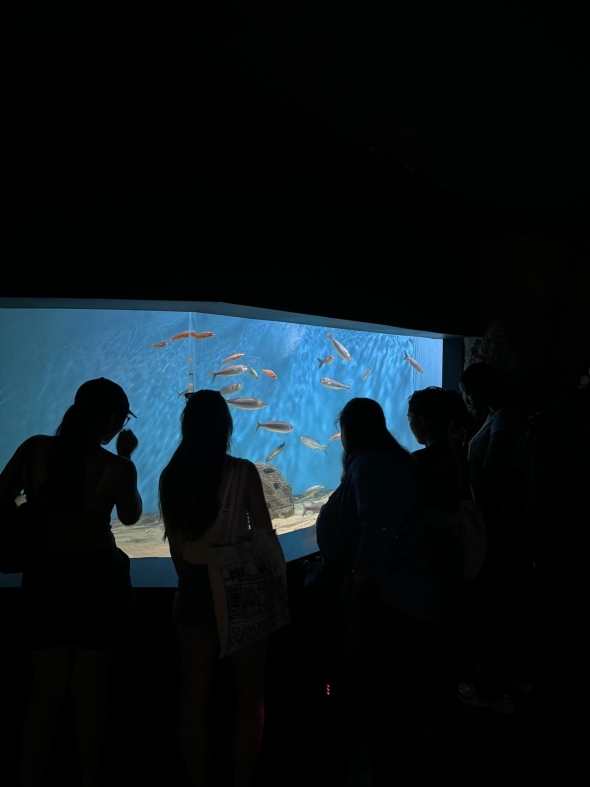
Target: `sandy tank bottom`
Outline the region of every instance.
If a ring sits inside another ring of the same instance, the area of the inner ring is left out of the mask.
[[[118,520],[112,520],[111,525],[118,546],[132,558],[157,557],[170,557],[168,543],[163,541],[163,526],[161,522],[159,513],[144,514],[135,525],[125,526]],[[316,523],[317,513],[304,512],[303,505],[312,503],[325,503],[333,490],[329,490],[325,494],[313,496],[304,500],[294,496],[295,513],[291,517],[271,520],[278,535],[306,528]]]

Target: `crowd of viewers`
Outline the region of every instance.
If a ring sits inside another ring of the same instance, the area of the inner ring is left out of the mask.
[[[414,392],[408,403],[408,424],[420,448],[411,454],[390,434],[381,405],[372,399],[351,398],[337,418],[343,448],[341,482],[317,516],[317,541],[322,560],[321,572],[306,589],[310,626],[314,617],[323,635],[333,632],[332,648],[346,671],[351,703],[366,732],[374,787],[390,783],[393,746],[398,784],[411,784],[418,743],[424,729],[438,748],[452,747],[449,720],[455,701],[508,714],[515,711],[514,694],[534,689],[539,574],[551,560],[552,532],[536,525],[542,518],[543,502],[531,479],[555,420],[529,419],[502,376],[488,364],[476,363],[464,369],[459,392],[432,387]],[[0,476],[0,506],[6,521],[25,499],[28,554],[22,585],[32,668],[31,694],[21,736],[21,787],[43,784],[59,715],[67,697],[73,698],[81,785],[96,787],[101,783],[107,692],[114,652],[134,617],[134,598],[128,557],[117,547],[110,524],[114,507],[122,524],[135,524],[143,512],[132,455],[139,442],[126,426],[133,415],[123,388],[104,378],[82,384],[54,436],[37,435],[23,442]],[[191,395],[182,414],[182,440],[160,477],[160,506],[165,533],[179,580],[172,614],[181,640],[182,686],[178,725],[179,743],[190,782],[201,787],[213,785],[209,720],[212,680],[220,649],[207,566],[210,548],[218,538],[216,520],[237,460],[229,454],[233,424],[226,401],[216,392],[204,390]],[[265,637],[231,654],[236,696],[232,752],[234,787],[253,785],[264,725],[264,680],[268,641]],[[249,462],[242,516],[245,527],[273,529],[257,469]],[[574,398],[579,429],[589,428],[588,386],[584,377]],[[581,521],[578,510],[571,511],[572,529]],[[116,454],[104,448],[116,437]]]

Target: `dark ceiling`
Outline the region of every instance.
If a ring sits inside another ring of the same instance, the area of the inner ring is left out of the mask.
[[[194,237],[233,235],[234,244],[254,232],[283,254],[325,251],[354,228],[355,241],[347,237],[340,250],[379,248],[387,241],[391,255],[402,237],[405,249],[442,248],[440,238],[452,236],[457,259],[478,257],[481,238],[524,231],[570,235],[584,231],[589,199],[588,49],[583,21],[569,18],[567,8],[497,2],[460,8],[459,4],[359,3],[356,8],[318,3],[198,3],[181,0],[154,1],[93,9],[59,5],[14,17],[7,69],[8,155],[14,177],[12,198],[24,228],[34,205],[42,206],[43,236],[67,217],[72,236],[80,229],[81,205],[90,213],[97,241],[116,225],[146,224],[146,216],[168,227],[166,243],[173,245],[178,224],[190,225]],[[119,247],[133,252],[133,239],[124,238]]]

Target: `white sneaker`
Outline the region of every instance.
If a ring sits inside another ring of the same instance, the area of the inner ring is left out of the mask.
[[[473,684],[460,683],[458,691],[458,699],[464,704],[474,708],[488,708],[495,712],[505,714],[511,714],[515,712],[516,708],[515,704],[510,694],[507,694],[497,699],[493,699],[487,700],[480,697],[477,693]]]

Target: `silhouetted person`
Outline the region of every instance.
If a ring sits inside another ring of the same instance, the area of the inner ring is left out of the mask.
[[[464,566],[462,550],[456,537],[456,525],[461,502],[470,498],[469,469],[466,458],[456,446],[453,438],[466,420],[467,409],[461,400],[462,411],[452,392],[436,386],[414,392],[408,402],[408,422],[417,442],[424,447],[412,453],[418,467],[421,499],[426,509],[424,513],[427,524],[426,535],[429,556],[438,580],[443,602],[439,624],[440,638],[426,673],[428,682],[427,703],[429,707],[431,732],[436,740],[444,744],[449,741],[449,720],[457,689],[460,653],[458,625],[463,584]]]
[[[122,524],[135,524],[142,513],[142,502],[138,492],[136,469],[130,458],[138,443],[134,433],[123,429],[132,414],[124,389],[108,379],[102,378],[88,381],[79,388],[54,437],[39,435],[29,438],[18,449],[0,476],[0,502],[3,508],[24,491],[30,552],[22,578],[23,598],[31,653],[32,688],[23,728],[21,758],[21,787],[41,786],[61,710],[69,694],[73,697],[81,781],[82,787],[97,787],[100,783],[100,764],[105,720],[107,689],[115,644],[124,639],[134,614],[134,600],[129,571],[129,558],[117,548],[110,524],[113,506]],[[116,456],[103,448],[118,434]]]
[[[339,417],[343,454],[343,470],[341,483],[321,510],[317,522],[317,541],[324,560],[352,567],[355,596],[362,632],[360,647],[353,666],[354,678],[359,683],[360,705],[358,721],[367,732],[375,786],[393,783],[410,784],[416,773],[415,753],[419,735],[419,725],[413,702],[415,692],[422,678],[421,663],[425,651],[431,647],[441,609],[441,596],[426,551],[423,523],[417,515],[419,489],[416,466],[411,456],[388,431],[383,410],[375,400],[355,397],[347,403]]]
[[[466,368],[461,379],[461,389],[468,405],[475,411],[487,411],[486,420],[470,441],[468,457],[474,493],[482,508],[487,528],[488,545],[486,559],[474,586],[477,590],[477,625],[480,635],[481,673],[474,687],[461,685],[460,699],[475,707],[489,707],[508,713],[515,708],[509,692],[510,681],[522,683],[530,668],[525,656],[526,628],[530,621],[531,575],[532,560],[528,555],[524,529],[527,495],[524,468],[524,436],[525,420],[504,377],[487,363],[476,363]]]
[[[199,390],[189,398],[181,418],[182,440],[160,477],[160,505],[171,554],[179,579],[173,615],[180,634],[182,657],[182,680],[179,722],[179,743],[189,775],[195,787],[208,787],[216,781],[210,760],[210,700],[220,647],[207,564],[212,543],[226,543],[224,534],[215,523],[226,489],[239,462],[245,462],[248,469],[242,523],[244,534],[251,527],[273,530],[258,471],[253,463],[229,456],[233,425],[228,405],[217,391]],[[263,638],[236,651],[228,657],[233,669],[236,699],[233,742],[234,787],[249,787],[252,782],[263,736],[264,714],[264,683],[268,638]]]

